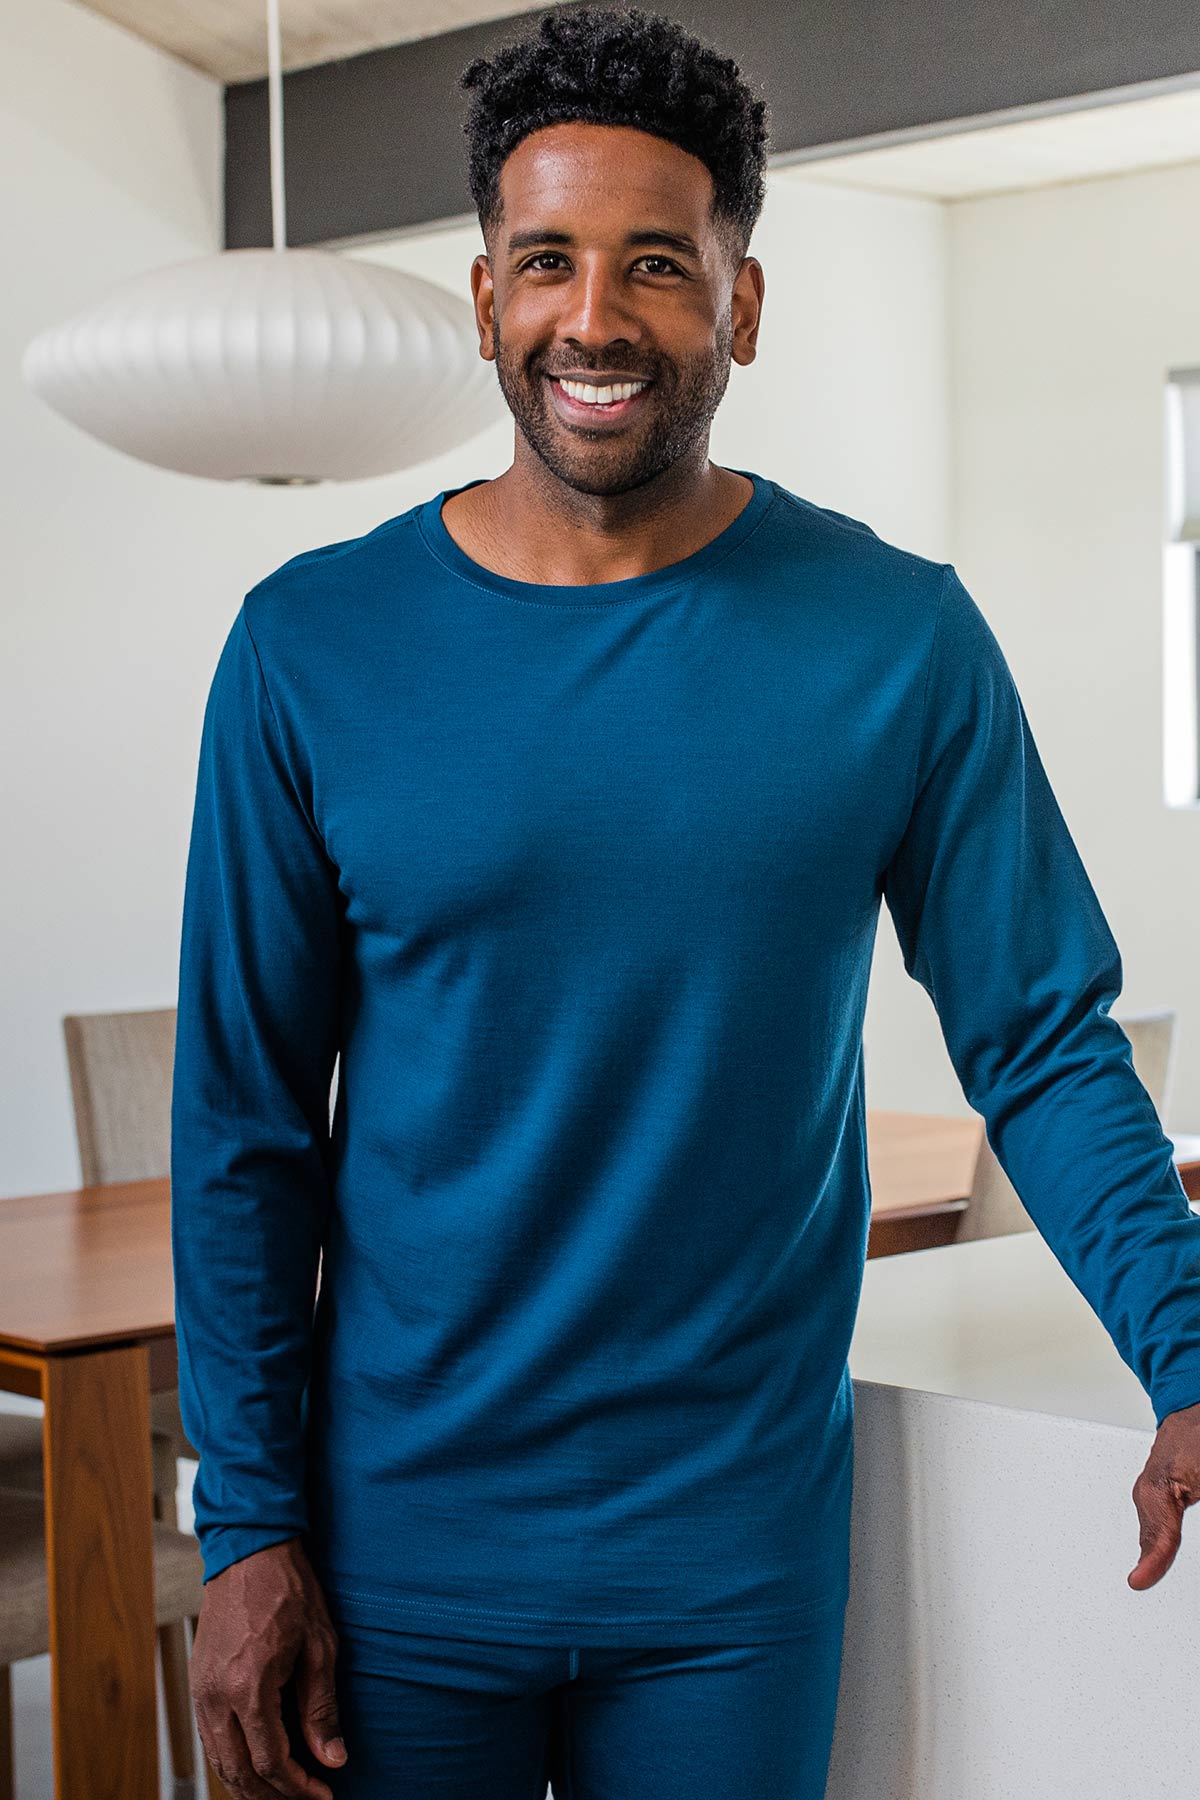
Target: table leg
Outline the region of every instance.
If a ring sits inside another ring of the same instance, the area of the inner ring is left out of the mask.
[[[148,1357],[145,1345],[48,1357],[44,1366],[46,1521],[51,1651],[52,1721],[56,1800],[159,1800]]]

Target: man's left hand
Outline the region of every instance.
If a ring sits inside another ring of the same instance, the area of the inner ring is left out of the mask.
[[[1183,1511],[1200,1498],[1200,1403],[1166,1415],[1159,1427],[1147,1463],[1134,1484],[1132,1495],[1139,1516],[1141,1558],[1127,1578],[1131,1587],[1139,1591],[1156,1584],[1171,1566],[1181,1543]]]

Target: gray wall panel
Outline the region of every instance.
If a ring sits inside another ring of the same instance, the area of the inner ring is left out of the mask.
[[[736,12],[718,0],[695,0],[687,7],[661,7],[736,60],[770,105],[773,157],[1015,108],[1035,106],[1200,72],[1200,5],[1158,0],[938,0],[759,0],[754,12]],[[288,242],[295,246],[368,238],[471,212],[462,130],[468,99],[456,86],[461,68],[542,16],[532,12],[286,74],[283,83]],[[270,243],[268,97],[264,79],[226,89],[226,248]]]

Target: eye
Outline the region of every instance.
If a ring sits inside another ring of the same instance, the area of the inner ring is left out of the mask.
[[[533,269],[536,264],[544,264],[548,258],[552,263],[562,261],[560,253],[547,251],[533,254],[521,268]],[[664,256],[652,253],[638,259],[639,263],[655,263],[664,265],[666,270],[682,274],[682,269],[670,259]]]

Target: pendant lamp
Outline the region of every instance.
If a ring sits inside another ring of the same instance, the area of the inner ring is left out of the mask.
[[[409,274],[333,252],[286,248],[282,140],[282,86],[278,0],[267,0],[273,248],[227,251],[174,264],[125,281],[89,310],[33,338],[21,359],[24,379],[56,412],[109,446],[151,464],[199,477],[287,485],[363,479],[415,466],[470,439],[505,415],[493,366],[480,357],[472,306],[440,286]]]

